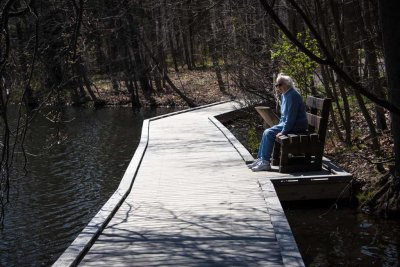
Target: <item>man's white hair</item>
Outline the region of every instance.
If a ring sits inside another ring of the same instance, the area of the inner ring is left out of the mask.
[[[294,83],[293,79],[289,76],[282,73],[279,73],[276,79],[276,82],[279,83],[283,83],[289,86],[289,87],[293,87],[295,86]]]

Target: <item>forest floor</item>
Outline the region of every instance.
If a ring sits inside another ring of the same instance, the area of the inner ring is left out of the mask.
[[[353,180],[360,202],[367,200],[379,183],[380,177],[383,175],[376,168],[376,162],[383,161],[391,156],[393,149],[393,144],[389,131],[380,132],[379,139],[381,147],[382,155],[378,158],[375,154],[368,135],[369,131],[366,123],[361,113],[354,111],[352,115],[353,137],[352,146],[346,146],[337,139],[332,131],[328,131],[324,154],[336,164],[354,176]],[[178,89],[197,105],[202,105],[230,99],[233,96],[240,98],[241,94],[232,81],[225,84],[227,90],[223,93],[219,88],[214,71],[204,70],[185,70],[179,73],[172,72],[168,75]],[[262,120],[257,113],[254,111],[249,113],[247,118],[239,119],[225,126],[227,126],[238,139],[251,153],[256,154],[258,147],[258,143],[264,129],[262,124]],[[162,92],[154,92],[152,96],[157,107],[188,107],[187,103],[166,84]],[[126,105],[130,104],[130,96],[126,89],[122,88],[118,94],[112,92],[111,85],[104,84],[97,87],[99,96],[101,99],[106,101],[107,105]],[[139,91],[141,106],[148,107],[152,103]],[[385,169],[389,169],[390,162],[384,164]],[[225,82],[230,79],[224,76]],[[334,129],[330,125],[329,129]]]
[[[225,90],[224,92],[220,90],[214,71],[204,70],[185,70],[179,73],[173,72],[168,74],[171,80],[180,91],[197,105],[203,105],[230,99],[233,96],[237,96],[241,93],[236,88],[235,84],[231,81],[227,84],[228,77],[224,77],[225,83]],[[161,107],[187,107],[188,105],[179,95],[172,90],[168,84],[165,84],[162,91],[154,90],[151,102],[139,89],[139,96],[140,102],[143,107],[148,107],[152,106]],[[119,94],[112,91],[110,83],[96,83],[98,91],[99,98],[105,101],[107,106],[118,105],[127,105],[131,103],[130,96],[125,87],[121,86]]]

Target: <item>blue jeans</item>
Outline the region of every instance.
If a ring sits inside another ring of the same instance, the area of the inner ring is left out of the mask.
[[[272,127],[265,130],[262,137],[259,148],[258,154],[258,158],[263,160],[270,161],[272,152],[274,145],[275,139],[277,134],[282,131],[283,127],[284,126],[276,125]]]

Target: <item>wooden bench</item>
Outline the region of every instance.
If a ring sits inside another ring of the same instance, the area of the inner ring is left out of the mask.
[[[284,173],[306,171],[318,171],[322,169],[322,160],[325,142],[329,116],[331,105],[331,99],[327,98],[325,99],[309,96],[306,100],[306,105],[311,113],[307,112],[308,125],[308,132],[303,134],[289,134],[286,136],[281,136],[276,138],[273,155],[272,165],[279,165],[279,172]]]
[[[270,107],[262,106],[256,106],[255,108],[256,110],[263,119],[264,121],[264,126],[265,128],[269,128],[279,123],[279,119],[278,117]]]
[[[322,169],[322,160],[324,148],[330,108],[331,108],[331,99],[327,98],[325,99],[309,96],[306,100],[306,105],[310,112],[307,112],[307,117],[309,126],[308,131],[302,134],[290,134],[283,136],[277,137],[275,143],[272,156],[272,165],[279,166],[279,172],[283,173],[307,171],[318,171]],[[270,111],[256,106],[256,110],[261,114]]]

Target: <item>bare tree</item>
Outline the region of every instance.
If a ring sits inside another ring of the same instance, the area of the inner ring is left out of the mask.
[[[400,76],[398,75],[400,72],[400,68],[398,63],[400,59],[400,52],[398,48],[400,44],[400,23],[396,10],[400,9],[400,3],[397,1],[389,1],[379,0],[379,7],[382,29],[382,33],[384,49],[385,64],[389,90],[388,91],[390,102],[394,105],[398,106],[400,102]],[[400,114],[392,111],[391,114],[391,130],[394,142],[394,146],[395,164],[391,173],[391,177],[386,177],[387,181],[368,204],[377,212],[385,215],[389,215],[393,213],[397,213],[400,209]]]

